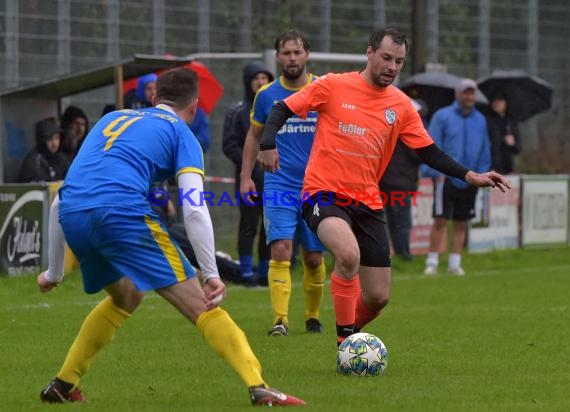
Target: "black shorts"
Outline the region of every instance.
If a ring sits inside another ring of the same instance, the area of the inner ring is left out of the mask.
[[[447,177],[443,183],[438,181],[434,182],[434,190],[433,217],[462,221],[466,221],[472,219],[475,215],[475,202],[478,189],[472,186],[462,189],[455,187]]]
[[[374,267],[391,267],[390,250],[383,210],[374,210],[359,202],[354,201],[348,204],[346,197],[338,198],[334,192],[320,192],[303,201],[302,209],[303,217],[311,230],[316,234],[318,226],[323,219],[334,216],[342,219],[349,224],[356,238],[360,251],[360,265]]]

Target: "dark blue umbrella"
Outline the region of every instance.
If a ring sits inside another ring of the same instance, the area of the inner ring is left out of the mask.
[[[453,74],[445,72],[421,72],[413,75],[400,82],[398,87],[412,98],[416,99],[420,99],[426,102],[428,109],[428,119],[432,116],[435,111],[441,108],[452,104],[455,99],[455,88],[463,78]],[[487,99],[478,89],[476,92],[476,102],[479,104],[487,104]]]
[[[523,121],[539,113],[546,111],[551,107],[552,101],[553,87],[547,82],[539,77],[533,76],[522,70],[494,70],[491,75],[480,79],[477,82],[480,89],[490,100],[494,97],[501,94],[506,98],[508,113],[520,121]]]

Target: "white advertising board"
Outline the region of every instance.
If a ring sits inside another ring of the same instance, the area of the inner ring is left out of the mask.
[[[522,185],[522,246],[547,246],[557,244],[566,244],[568,240],[568,175],[560,175],[528,176],[524,175]]]

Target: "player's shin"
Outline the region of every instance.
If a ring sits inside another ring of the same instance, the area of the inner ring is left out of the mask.
[[[360,292],[359,279],[357,274],[350,280],[332,273],[331,276],[331,291],[336,320],[337,334],[337,343],[339,344],[347,337],[354,333],[356,304]]]
[[[306,311],[305,316],[306,320],[311,319],[320,319],[320,307],[323,299],[325,286],[324,283],[326,276],[326,267],[323,259],[320,265],[315,268],[311,268],[304,264],[303,282],[306,304]]]
[[[355,319],[355,332],[359,332],[363,327],[379,316],[381,310],[374,311],[369,308],[364,300],[362,293],[360,295],[356,302]]]
[[[212,348],[229,364],[245,383],[249,387],[265,384],[261,375],[261,365],[252,350],[243,331],[238,327],[226,311],[219,307],[203,313],[197,319],[196,325]]]
[[[107,297],[98,304],[89,314],[85,319],[77,336],[69,350],[63,365],[57,376],[61,380],[77,386],[81,378],[88,369],[97,353],[108,343],[113,339],[116,330],[130,317],[129,313],[120,308],[115,305],[110,297]]]
[[[280,320],[284,325],[288,325],[288,310],[291,291],[291,286],[290,261],[282,261],[270,260],[269,266],[268,279],[272,306],[274,313],[274,324]]]

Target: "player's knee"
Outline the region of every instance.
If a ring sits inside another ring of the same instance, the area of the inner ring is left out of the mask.
[[[271,243],[271,259],[279,261],[287,261],[291,259],[292,251],[292,245],[287,241],[278,240]]]
[[[367,301],[371,309],[375,311],[379,311],[386,307],[388,305],[389,301],[389,294],[385,291],[377,291],[371,295]]]
[[[314,270],[318,268],[321,264],[323,260],[323,258],[322,254],[318,253],[309,253],[311,254],[307,254],[304,258],[304,262],[307,267],[312,270]]]
[[[358,270],[360,263],[360,254],[358,249],[348,249],[335,255],[335,266],[344,274],[350,276],[354,275]]]
[[[129,313],[133,313],[138,307],[142,302],[144,298],[144,293],[136,290],[124,294],[121,298],[113,297],[113,302],[115,305]]]
[[[442,218],[435,218],[434,221],[434,228],[437,230],[444,230],[447,226],[447,220]]]

